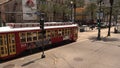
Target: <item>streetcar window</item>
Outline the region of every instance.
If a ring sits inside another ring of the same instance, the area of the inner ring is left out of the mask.
[[[70,27],[68,30],[68,34],[70,35]]]
[[[55,37],[55,31],[52,31],[51,34],[52,37]]]
[[[27,41],[32,41],[32,36],[31,32],[27,32]]]
[[[11,45],[11,38],[9,34],[8,36],[8,40]]]
[[[6,49],[5,51],[6,55],[8,51]]]
[[[7,44],[7,40],[5,35],[1,35],[0,38],[0,45],[6,45]]]
[[[69,35],[69,27],[67,30],[67,34]]]
[[[57,30],[55,30],[54,36],[56,37],[58,33],[57,34]]]
[[[62,36],[64,36],[64,29],[62,29]]]
[[[11,46],[13,47],[13,52],[17,52],[14,50],[16,49],[15,46]]]
[[[21,42],[26,42],[26,32],[22,32],[24,33],[20,33],[20,38]]]
[[[13,33],[11,39],[13,44],[14,42],[15,44],[15,35]]]
[[[5,51],[1,50],[1,54],[4,54],[4,52]]]
[[[62,34],[62,33],[61,29],[59,29],[58,34],[60,37]]]
[[[5,34],[4,37],[4,45],[7,45],[7,39]]]
[[[0,37],[0,45],[3,45],[3,40],[1,34]]]
[[[64,29],[64,35],[66,35],[66,29]]]
[[[70,29],[68,27],[68,35],[70,35]]]
[[[47,30],[46,33],[46,38],[49,38],[50,36],[51,35],[49,30]]]
[[[3,47],[1,47],[1,50],[3,50]]]
[[[12,53],[11,49],[11,45],[9,48],[10,53],[11,51]]]
[[[37,32],[33,32],[32,34],[33,38],[33,40],[37,40]]]
[[[14,50],[13,48],[13,52],[16,52],[15,48]]]
[[[4,54],[4,49],[5,48],[1,47],[1,54]]]
[[[38,39],[39,41],[42,37],[41,32],[38,32]]]
[[[67,29],[65,27],[64,31],[65,29],[64,33],[65,31],[65,35],[67,35]]]

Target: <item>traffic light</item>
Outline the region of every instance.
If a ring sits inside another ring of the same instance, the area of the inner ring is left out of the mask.
[[[44,30],[44,13],[41,13],[40,16],[40,26],[41,30]]]
[[[41,33],[44,35],[46,32],[44,28],[44,21],[45,23],[44,18],[44,14],[41,14],[40,21],[40,23]]]
[[[42,31],[44,28],[44,19],[42,17],[40,20],[40,27]]]

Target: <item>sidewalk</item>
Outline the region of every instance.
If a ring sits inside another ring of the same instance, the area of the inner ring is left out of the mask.
[[[0,64],[0,68],[120,68],[120,38],[120,34],[117,34],[111,33],[111,35],[110,37],[106,37],[107,33],[105,29],[104,32],[102,29],[101,34],[102,32],[101,37],[102,39],[100,41],[96,40],[96,36],[97,34],[96,30],[92,32],[89,32],[79,33],[79,37],[77,41],[77,42],[72,43],[52,49],[45,51],[46,58],[42,59],[39,57],[41,57],[41,53],[38,53],[34,54],[24,57],[23,57],[13,60],[3,63]]]

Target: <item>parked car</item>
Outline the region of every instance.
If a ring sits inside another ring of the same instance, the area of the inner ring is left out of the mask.
[[[116,25],[114,29],[115,34],[116,33],[120,32],[120,23]]]
[[[107,28],[108,27],[107,23],[103,22],[102,24],[101,22],[101,28]]]
[[[87,26],[88,25],[83,25],[81,26],[80,27],[80,32],[84,32],[86,30]]]

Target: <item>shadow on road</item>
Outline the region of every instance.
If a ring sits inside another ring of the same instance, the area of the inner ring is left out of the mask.
[[[4,60],[0,60],[0,63],[4,63],[9,61],[21,58],[27,56],[29,56],[36,53],[42,52],[42,47],[39,48],[31,49],[23,52],[22,54],[18,55],[15,57],[8,59]],[[61,42],[48,45],[45,46],[45,51],[50,50],[48,49],[53,49],[59,47],[66,46],[64,45],[72,43],[72,41],[66,40],[67,41],[63,41]],[[25,66],[29,64],[34,63],[35,59],[34,61],[31,61],[21,66]],[[41,58],[41,55],[40,56]]]
[[[32,60],[28,62],[23,64],[24,65],[20,65],[23,67],[33,63],[36,61],[41,59],[42,58],[37,58],[39,59]]]
[[[97,37],[94,36],[87,38],[93,42],[98,41],[110,42],[115,41],[120,41],[120,39],[116,38],[106,37],[108,36],[104,37],[101,37],[101,40],[97,40]]]

